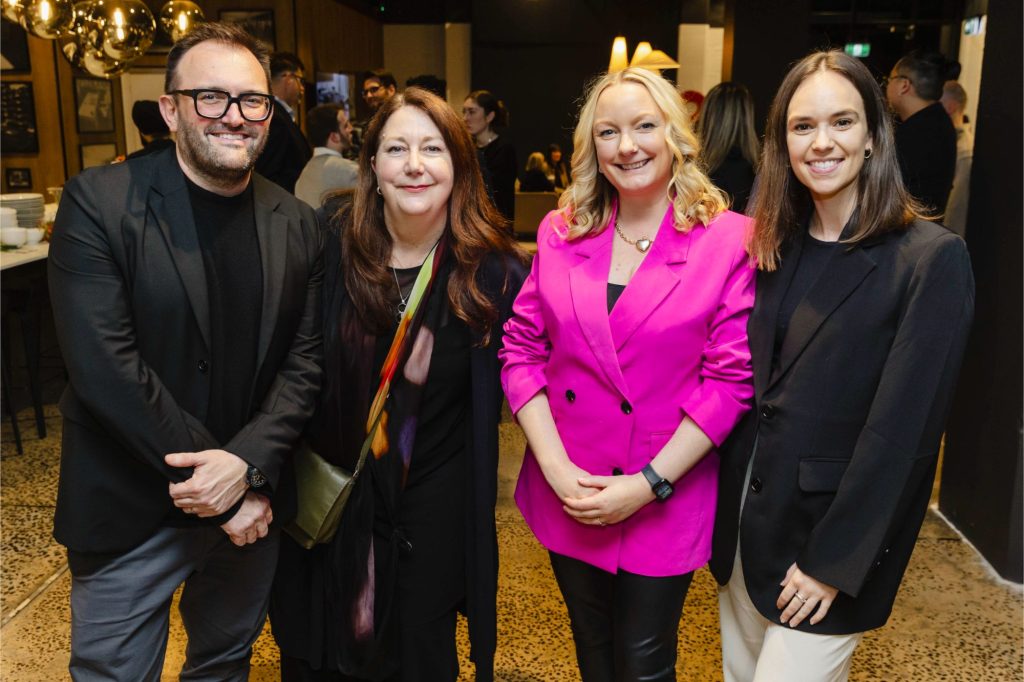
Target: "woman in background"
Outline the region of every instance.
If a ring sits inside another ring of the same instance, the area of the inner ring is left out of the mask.
[[[501,382],[529,443],[515,497],[529,527],[549,551],[554,572],[569,612],[583,682],[675,680],[677,629],[692,574],[709,557],[718,457],[709,455],[748,408],[752,389],[745,324],[753,298],[753,273],[744,247],[749,220],[725,210],[725,199],[700,170],[697,142],[678,91],[657,73],[633,68],[603,76],[588,93],[574,136],[573,182],[537,231],[538,252],[506,329]]]
[[[552,183],[548,178],[548,169],[544,155],[540,152],[534,152],[529,155],[524,174],[520,182],[520,191],[525,192],[550,192],[554,191],[554,187]]]
[[[839,682],[848,678],[851,657],[864,632],[886,623],[927,507],[944,423],[972,317],[974,283],[964,241],[940,226],[920,219],[921,208],[908,195],[901,180],[889,114],[879,86],[863,63],[839,51],[813,53],[797,64],[784,79],[769,114],[758,189],[752,210],[755,226],[751,253],[758,261],[757,296],[749,327],[756,404],[723,447],[712,568],[719,583],[724,674],[726,682]]]
[[[549,177],[556,191],[560,191],[568,187],[571,179],[568,166],[566,162],[560,145],[553,143],[548,146],[546,159],[550,175]]]
[[[497,548],[494,515],[500,403],[497,354],[502,326],[526,272],[519,253],[483,188],[474,145],[461,120],[441,98],[413,86],[388,100],[369,123],[360,157],[360,180],[352,202],[330,216],[325,261],[324,303],[325,377],[318,411],[307,430],[308,443],[329,462],[353,470],[366,435],[370,403],[385,371],[396,366],[381,425],[333,540],[308,551],[284,537],[272,598],[271,615],[284,681],[387,680],[405,682],[455,682],[459,669],[455,641],[456,612],[467,615],[476,680],[492,680],[496,633]],[[431,274],[431,283],[414,317],[404,317],[421,265]],[[389,353],[400,319],[408,339],[404,352],[394,358]]]
[[[508,112],[502,101],[486,90],[477,90],[466,96],[462,112],[466,127],[475,140],[480,155],[488,190],[494,204],[505,218],[510,222],[514,220],[515,184],[518,172],[518,166],[514,146],[508,136],[501,133],[508,125]]]
[[[752,96],[744,84],[724,82],[712,88],[704,102],[703,111],[698,123],[698,133],[701,139],[703,162],[712,181],[730,196],[732,210],[744,213],[754,180],[760,151],[758,139],[754,126],[754,108]]]

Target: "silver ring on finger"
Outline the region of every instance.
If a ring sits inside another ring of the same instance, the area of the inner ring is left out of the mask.
[[[803,597],[799,592],[795,592],[795,597],[801,601],[803,603],[807,603],[808,599]]]
[[[598,519],[598,525],[602,527],[604,527],[606,526],[606,522],[604,520],[600,519]]]

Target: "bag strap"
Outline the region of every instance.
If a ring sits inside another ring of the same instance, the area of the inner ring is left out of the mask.
[[[439,240],[433,247],[421,266],[409,297],[406,308],[399,323],[381,371],[381,380],[371,405],[367,421],[367,435],[362,446],[359,458],[353,473],[353,478],[358,477],[378,432],[386,401],[390,393],[391,382],[398,367],[398,361],[409,338],[409,333],[415,316],[432,283],[439,266],[438,251]]]

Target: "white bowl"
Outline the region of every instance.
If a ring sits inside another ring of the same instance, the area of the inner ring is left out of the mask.
[[[19,246],[25,244],[28,238],[28,229],[19,227],[5,227],[0,230],[0,242],[6,245]]]
[[[40,228],[31,228],[27,230],[27,245],[35,245],[40,243],[44,236],[44,230]]]

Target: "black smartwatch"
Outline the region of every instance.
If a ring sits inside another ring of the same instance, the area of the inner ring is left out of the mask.
[[[246,472],[245,479],[248,486],[253,489],[258,489],[264,486],[267,482],[266,476],[257,468],[255,466],[249,465]]]
[[[664,502],[673,494],[674,490],[672,484],[657,473],[649,463],[642,469],[642,473],[650,485],[655,495],[658,502]]]

